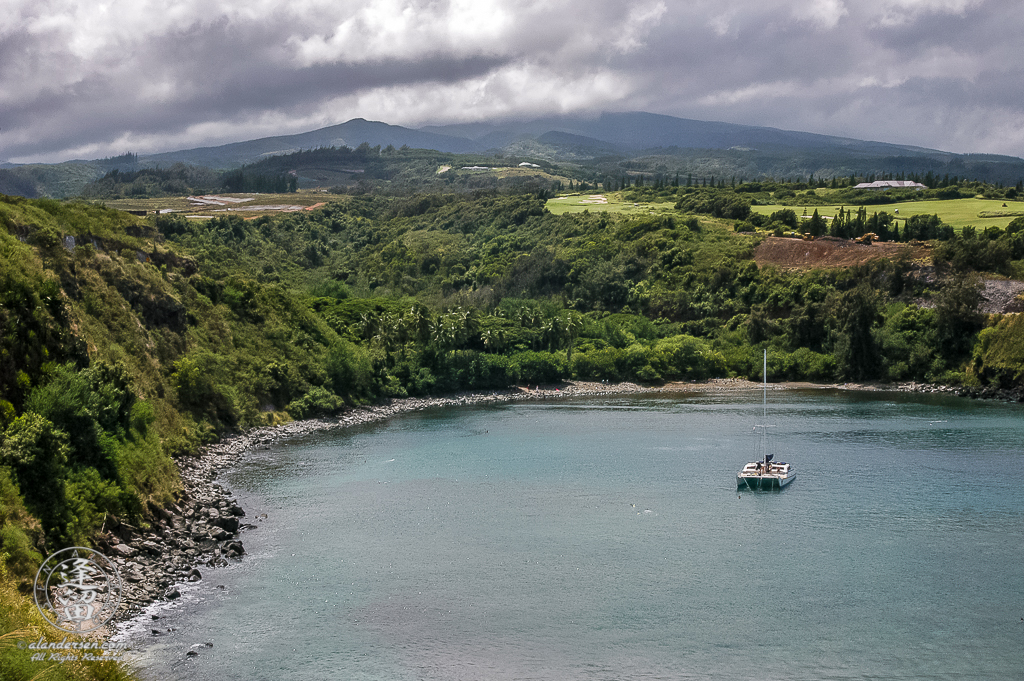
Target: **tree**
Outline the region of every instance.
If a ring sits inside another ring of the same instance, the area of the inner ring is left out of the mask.
[[[844,207],[841,207],[838,212],[834,217],[830,225],[829,232],[830,236],[841,238],[847,238],[847,214]]]
[[[547,339],[549,351],[553,352],[557,348],[561,346],[564,329],[563,330],[562,320],[557,316],[546,320],[541,329],[544,338]]]
[[[909,241],[914,239],[923,240],[933,239],[937,237],[941,223],[941,219],[935,214],[931,215],[917,214],[909,217],[906,222],[904,228],[904,241]]]
[[[842,294],[833,294],[826,303],[826,307],[834,312],[831,320],[833,353],[840,375],[845,379],[860,380],[876,376],[879,364],[879,354],[872,332],[879,319],[879,307],[877,293],[865,282],[855,288]]]
[[[562,326],[567,345],[567,364],[571,362],[573,346],[576,338],[583,326],[582,316],[578,312],[572,311],[568,311],[563,318]]]
[[[771,214],[770,219],[773,222],[779,222],[795,230],[798,221],[798,217],[793,209],[782,209]]]
[[[936,304],[936,323],[937,339],[940,353],[948,360],[955,361],[963,358],[974,345],[974,338],[984,325],[984,316],[978,309],[982,299],[983,284],[975,274],[956,276],[947,282],[940,292]]]
[[[427,343],[430,339],[431,327],[431,318],[429,310],[423,303],[416,302],[403,318],[407,335],[413,340],[423,344]]]
[[[505,329],[501,328],[494,328],[485,330],[481,334],[481,339],[486,350],[490,352],[496,352],[500,353],[505,347],[507,339],[507,335]]]
[[[333,393],[351,400],[369,396],[372,389],[372,367],[368,354],[364,349],[344,340],[340,340],[330,346],[325,359],[325,370]]]
[[[824,235],[826,231],[827,223],[825,219],[819,215],[818,209],[815,209],[808,223],[808,232],[811,236],[816,237]]]
[[[65,518],[66,500],[65,493],[66,467],[70,450],[67,434],[57,428],[49,420],[33,412],[27,412],[14,420],[5,432],[3,443],[0,447],[0,466],[8,466],[24,496],[27,507],[41,521],[48,536],[55,541],[60,541]]]
[[[763,306],[753,306],[744,325],[746,331],[748,342],[753,345],[756,345],[771,338],[778,331],[776,326],[769,317]]]

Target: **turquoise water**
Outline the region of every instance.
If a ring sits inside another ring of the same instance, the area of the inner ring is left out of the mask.
[[[149,646],[147,676],[198,681],[232,678],[388,680],[555,679],[1019,679],[1024,661],[1024,466],[1022,406],[894,394],[788,390],[770,396],[770,421],[781,459],[795,463],[799,477],[781,493],[737,493],[734,474],[752,456],[761,394],[624,397],[423,411],[362,428],[302,440],[255,453],[224,478],[260,527],[244,536],[249,556],[231,568],[209,572],[183,605],[163,614],[160,625],[176,629]],[[191,646],[207,642],[196,658],[184,658]]]

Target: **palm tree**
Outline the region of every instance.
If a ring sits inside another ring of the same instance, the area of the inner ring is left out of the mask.
[[[492,330],[488,329],[481,333],[481,339],[486,351],[492,351],[494,347],[496,340],[496,333]]]
[[[533,329],[540,323],[540,318],[536,311],[528,307],[522,307],[518,314],[518,320],[521,327],[525,329]],[[536,346],[538,339],[538,334],[531,334],[531,349],[536,351]]]
[[[543,336],[548,341],[549,351],[553,351],[560,347],[564,331],[561,320],[557,316],[546,320],[541,329]]]
[[[440,315],[434,320],[431,330],[431,339],[438,347],[442,353],[446,353],[464,341],[465,319],[461,313],[445,313]]]
[[[393,365],[393,353],[396,348],[403,346],[402,335],[402,326],[400,318],[394,315],[388,314],[380,318],[377,327],[377,334],[373,337],[371,342],[379,347],[385,353],[385,362],[387,366]]]
[[[583,326],[583,321],[582,316],[577,312],[568,310],[562,323],[565,336],[567,340],[567,362],[571,362],[571,355],[575,339],[579,333]]]
[[[486,350],[491,351],[499,352],[503,349],[505,342],[505,330],[500,329],[489,329],[481,333],[481,339]]]
[[[461,323],[460,336],[463,343],[478,332],[479,328],[479,312],[476,308],[465,309],[458,307],[455,312],[456,317]]]
[[[364,340],[369,340],[376,336],[379,330],[377,316],[370,313],[365,313],[361,316],[360,323],[360,334]]]
[[[431,326],[432,322],[429,309],[421,303],[415,303],[404,318],[407,331],[411,339],[415,339],[423,343],[429,342],[431,335]]]

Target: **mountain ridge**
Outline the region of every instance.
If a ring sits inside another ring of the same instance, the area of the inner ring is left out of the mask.
[[[77,195],[88,181],[98,179],[114,168],[124,171],[182,164],[229,170],[265,159],[323,147],[389,146],[428,149],[450,154],[501,155],[538,159],[554,163],[593,164],[595,173],[616,175],[615,160],[647,159],[647,172],[689,172],[720,177],[844,177],[888,173],[944,174],[1012,185],[1024,178],[1024,158],[992,154],[962,154],[914,146],[758,126],[699,120],[636,111],[632,112],[604,112],[596,116],[558,115],[523,121],[483,121],[412,128],[359,118],[311,131],[141,156],[129,165],[110,165],[114,159],[17,166],[0,169],[0,193],[61,198]]]
[[[604,112],[594,118],[567,116],[544,117],[527,121],[469,123],[412,128],[358,118],[309,132],[261,138],[210,147],[204,147],[140,156],[139,161],[147,164],[180,162],[224,168],[255,162],[269,155],[279,155],[324,146],[393,145],[464,154],[498,152],[514,141],[529,138],[535,140],[554,133],[593,140],[596,155],[607,153],[610,147],[625,155],[647,150],[668,148],[722,150],[737,148],[771,152],[825,149],[856,154],[895,156],[922,156],[940,159],[979,157],[1024,163],[1024,159],[990,154],[961,154],[922,147],[766,127],[690,119],[643,112]]]

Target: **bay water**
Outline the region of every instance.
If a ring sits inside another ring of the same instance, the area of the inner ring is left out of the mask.
[[[423,410],[371,425],[295,440],[251,453],[221,479],[238,497],[256,529],[242,534],[248,555],[228,568],[204,570],[204,580],[159,614],[164,636],[151,637],[144,621],[136,640],[144,677],[155,679],[343,679],[355,681],[727,679],[1014,679],[1024,675],[1024,414],[1022,405],[970,401],[955,397],[820,390],[771,392],[768,417],[779,458],[795,465],[798,478],[782,492],[756,493],[736,489],[736,471],[753,456],[762,393],[642,395]]]

